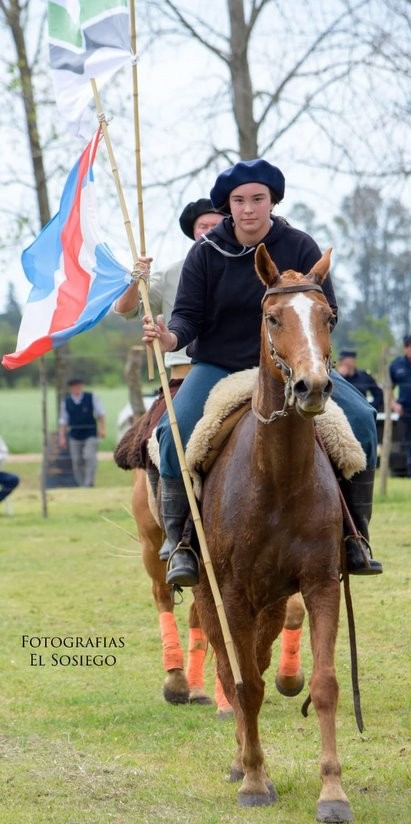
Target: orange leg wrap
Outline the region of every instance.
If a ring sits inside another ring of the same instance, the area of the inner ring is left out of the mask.
[[[281,652],[278,672],[282,675],[287,676],[292,676],[296,675],[301,665],[300,647],[302,628],[294,629],[289,629],[283,628],[281,635]]]
[[[224,691],[216,670],[215,675],[215,692],[214,696],[216,704],[218,709],[223,711],[226,710],[231,710],[231,705],[227,699],[224,692]]]
[[[166,671],[173,669],[183,669],[184,664],[183,657],[183,652],[180,644],[178,631],[174,615],[170,612],[162,612],[159,616],[161,636],[163,651],[163,666]]]
[[[188,658],[188,662],[186,670],[186,676],[190,690],[194,687],[204,689],[204,680],[203,671],[204,659],[207,646],[207,640],[202,628],[190,628],[189,631]]]

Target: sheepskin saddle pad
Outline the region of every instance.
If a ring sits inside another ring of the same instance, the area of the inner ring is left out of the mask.
[[[201,487],[201,476],[208,471],[238,420],[250,409],[252,396],[258,373],[258,367],[234,373],[222,379],[213,387],[205,404],[203,416],[196,425],[188,443],[185,455],[188,469],[193,479],[194,489],[198,497]],[[324,413],[315,417],[315,423],[325,448],[331,460],[347,480],[366,467],[366,458],[363,448],[354,435],[346,415],[333,400],[328,399]],[[158,445],[154,431],[148,446],[151,459],[158,467]]]

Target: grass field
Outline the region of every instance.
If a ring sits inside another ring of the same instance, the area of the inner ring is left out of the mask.
[[[1,428],[0,433],[6,442],[11,453],[38,453],[42,451],[42,409],[41,394],[39,389],[7,390],[2,389],[1,394]],[[117,430],[117,416],[128,401],[128,391],[125,385],[117,388],[97,387],[91,387],[92,391],[96,392],[103,403],[106,414],[107,437],[101,441],[99,448],[104,451],[111,451],[116,444]],[[52,432],[57,430],[57,414],[55,392],[51,387],[48,392],[47,400],[48,418],[48,430]],[[152,383],[147,388],[148,393],[154,392],[157,384]]]
[[[12,499],[13,517],[0,505],[0,549],[2,577],[0,744],[0,821],[4,824],[74,824],[183,822],[187,824],[307,824],[314,821],[318,792],[319,731],[314,711],[305,720],[299,711],[304,696],[285,700],[274,689],[277,648],[266,676],[266,696],[261,715],[261,735],[268,769],[281,799],[275,807],[250,810],[237,808],[236,787],[227,781],[228,769],[235,750],[232,721],[217,721],[214,707],[170,706],[162,698],[163,677],[157,617],[129,511],[131,475],[116,468],[110,460],[99,464],[98,485],[93,489],[57,489],[49,492],[49,518],[42,518],[38,491],[38,464],[22,463],[18,467],[22,480]],[[411,480],[391,479],[387,498],[376,501],[372,532],[375,555],[385,564],[383,577],[352,581],[358,640],[361,688],[365,731],[360,735],[353,716],[345,609],[343,605],[336,658],[340,690],[338,739],[343,768],[343,785],[351,801],[356,821],[368,824],[408,824],[410,817],[410,668],[409,663],[410,513]],[[53,665],[52,653],[62,654],[60,649],[23,646],[23,638],[66,636],[124,638],[124,646],[102,650],[117,657],[115,665],[93,666]],[[185,647],[187,639],[186,618],[190,597],[187,593],[183,606],[176,608]],[[214,663],[208,655],[206,685],[212,696]],[[303,661],[308,676],[310,666],[308,632],[304,634]]]

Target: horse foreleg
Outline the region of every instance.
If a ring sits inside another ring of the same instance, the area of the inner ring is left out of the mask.
[[[235,780],[244,776],[238,795],[239,806],[248,806],[269,805],[278,798],[265,770],[263,754],[259,739],[258,724],[258,716],[264,696],[264,682],[259,671],[256,656],[257,632],[256,621],[243,592],[227,588],[225,592],[224,605],[237,657],[239,669],[242,677],[242,684],[236,687],[216,608],[208,581],[203,575],[199,584],[195,589],[195,599],[201,623],[216,654],[218,674],[226,696],[234,710],[236,721],[237,754],[231,769],[231,778]]]
[[[309,595],[304,598],[309,614],[311,642],[313,657],[313,672],[310,681],[310,694],[319,719],[322,747],[320,763],[320,773],[322,781],[322,787],[317,806],[317,820],[325,822],[344,822],[352,819],[350,805],[341,785],[341,766],[337,755],[336,742],[336,713],[338,698],[338,685],[335,672],[334,655],[338,624],[340,589],[339,581],[335,580],[326,587],[310,591]]]
[[[180,643],[178,631],[174,615],[170,612],[161,612],[159,616],[163,655],[163,666],[167,673],[163,687],[163,694],[166,701],[173,704],[189,703],[189,688],[184,670],[183,651]]]
[[[245,635],[242,631],[241,638],[237,638],[237,655],[243,683],[239,690],[239,701],[242,711],[242,764],[244,772],[244,777],[238,795],[239,806],[256,806],[269,805],[277,801],[278,797],[274,787],[265,770],[263,753],[259,739],[258,718],[264,695],[264,682],[257,664],[256,655],[252,652],[255,648],[255,628]],[[259,640],[259,657],[262,661],[270,659],[270,643],[265,651],[262,647],[262,636]],[[250,625],[253,619],[249,616]]]
[[[296,593],[288,598],[284,624],[280,638],[281,648],[279,666],[276,674],[275,683],[278,691],[284,696],[291,697],[298,695],[304,687],[304,672],[301,665],[301,657],[300,648],[303,622],[305,613],[304,606],[300,593]]]
[[[136,470],[132,498],[132,507],[141,543],[143,564],[152,582],[152,590],[153,598],[159,614],[160,632],[162,644],[163,665],[167,675],[164,683],[163,692],[164,698],[169,702],[174,704],[187,703],[189,699],[189,690],[184,670],[184,656],[173,611],[174,608],[171,589],[165,582],[166,568],[165,561],[160,561],[158,553],[163,539],[163,534],[150,509],[148,484],[146,473],[142,470]]]
[[[258,717],[264,694],[264,682],[259,672],[255,652],[255,628],[251,614],[244,622],[241,638],[233,637],[243,683],[236,690],[226,649],[220,631],[211,638],[217,657],[218,672],[226,697],[230,702],[236,716],[236,737],[238,746],[236,755],[230,770],[230,781],[243,780],[238,793],[238,802],[240,806],[254,806],[269,805],[278,799],[275,790],[265,771],[263,751],[260,744],[258,728]],[[244,626],[251,627],[244,634]],[[236,625],[233,619],[232,626]]]
[[[194,601],[190,606],[189,619],[189,640],[186,672],[186,676],[189,688],[189,697],[190,703],[194,703],[206,705],[212,704],[212,700],[207,694],[204,689],[204,661],[207,648],[207,639],[205,634],[200,625]]]
[[[162,645],[162,653],[163,667],[167,674],[163,686],[163,694],[166,701],[173,704],[189,703],[189,688],[184,669],[184,655],[174,614],[170,588],[164,581],[153,580],[152,589],[153,595],[159,614],[160,633]],[[165,566],[164,562],[160,563]]]

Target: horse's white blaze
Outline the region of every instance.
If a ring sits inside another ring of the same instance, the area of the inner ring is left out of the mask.
[[[323,366],[324,362],[319,348],[316,342],[313,330],[312,318],[313,302],[303,294],[297,294],[290,299],[289,304],[295,311],[301,324],[304,335],[306,339],[311,362],[314,370],[320,365]]]

